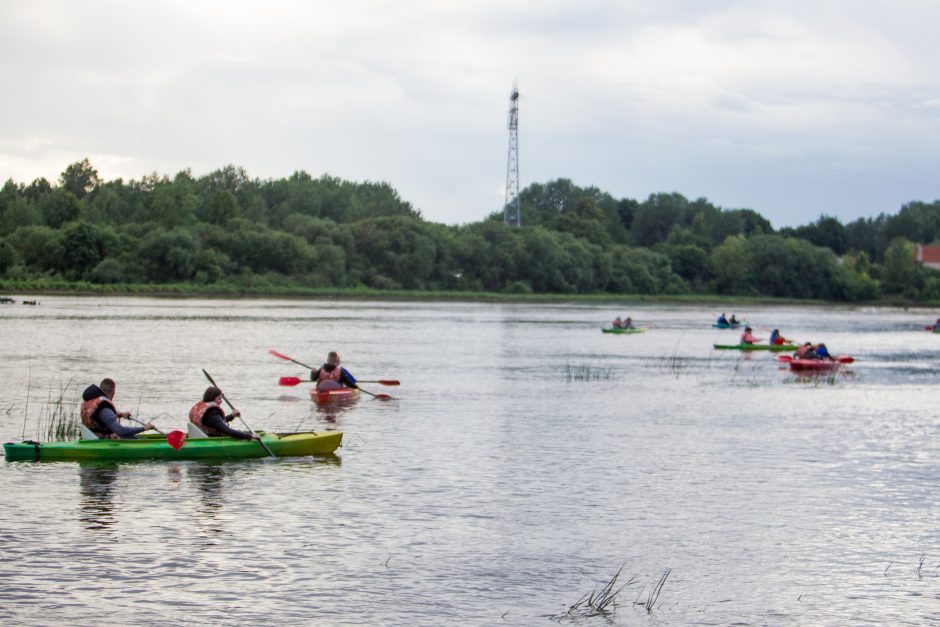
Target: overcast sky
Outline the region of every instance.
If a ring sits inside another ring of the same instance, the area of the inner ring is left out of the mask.
[[[506,183],[508,98],[515,79],[520,89],[519,156],[521,187],[565,177],[622,198],[644,199],[653,192],[676,192],[723,207],[757,209],[777,227],[811,222],[824,213],[848,220],[896,211],[907,201],[940,199],[940,36],[940,2],[924,0],[846,1],[555,0],[251,1],[0,0],[0,179],[27,183],[42,175],[54,182],[67,165],[88,157],[104,179],[137,179],[154,172],[171,176],[188,167],[198,177],[229,164],[244,167],[251,178],[284,178],[298,170],[356,181],[386,181],[429,220],[451,224],[473,222],[502,207]]]

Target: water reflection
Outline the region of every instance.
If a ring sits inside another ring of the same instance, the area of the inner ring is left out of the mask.
[[[115,464],[109,464],[82,462],[79,469],[81,501],[80,506],[81,510],[80,521],[84,524],[86,529],[98,531],[110,529],[115,521],[113,495],[114,485],[119,475],[119,466]]]
[[[199,501],[199,506],[196,511],[196,524],[204,533],[212,535],[222,534],[224,532],[223,519],[220,515],[223,509],[224,501],[224,485],[228,472],[224,464],[195,464],[187,468],[187,477],[195,488]]]

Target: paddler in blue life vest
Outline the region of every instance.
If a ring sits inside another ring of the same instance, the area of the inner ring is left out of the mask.
[[[131,418],[130,412],[118,412],[113,402],[117,384],[111,378],[104,378],[99,385],[92,384],[86,388],[82,395],[83,402],[80,410],[81,422],[99,438],[104,439],[135,439],[137,434],[154,428],[153,424],[149,422],[139,427],[130,427],[120,424],[120,418]]]
[[[724,312],[718,318],[716,324],[723,326],[727,326],[731,324],[729,322]]]
[[[752,327],[746,326],[744,332],[740,339],[740,344],[749,345],[762,341],[762,338],[758,338],[752,335]]]
[[[327,361],[319,369],[311,371],[311,380],[316,382],[318,391],[323,391],[345,387],[357,389],[358,388],[356,380],[346,369],[340,366],[341,361],[339,356],[334,350],[328,353]]]
[[[773,329],[770,336],[768,341],[772,345],[781,345],[793,342],[791,340],[783,337],[780,333],[778,329]]]
[[[240,439],[260,439],[258,435],[251,432],[244,432],[232,428],[227,424],[240,415],[240,411],[234,410],[230,415],[225,415],[221,407],[222,397],[222,392],[218,387],[210,386],[205,391],[201,401],[196,403],[190,410],[188,416],[190,421],[210,437],[230,437]]]

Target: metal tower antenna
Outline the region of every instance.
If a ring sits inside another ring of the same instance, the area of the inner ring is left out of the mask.
[[[516,84],[514,81],[510,99],[508,126],[510,132],[504,211],[504,223],[518,227],[521,226],[521,213],[519,195],[518,142],[518,108],[519,92]]]

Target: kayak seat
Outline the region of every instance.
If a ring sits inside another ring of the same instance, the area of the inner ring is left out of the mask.
[[[84,424],[80,424],[79,427],[80,435],[80,439],[85,440],[95,440],[99,439],[97,435],[93,432],[86,426]]]
[[[187,422],[187,437],[193,439],[204,438],[208,438],[207,434],[202,431],[198,426],[191,422]]]

